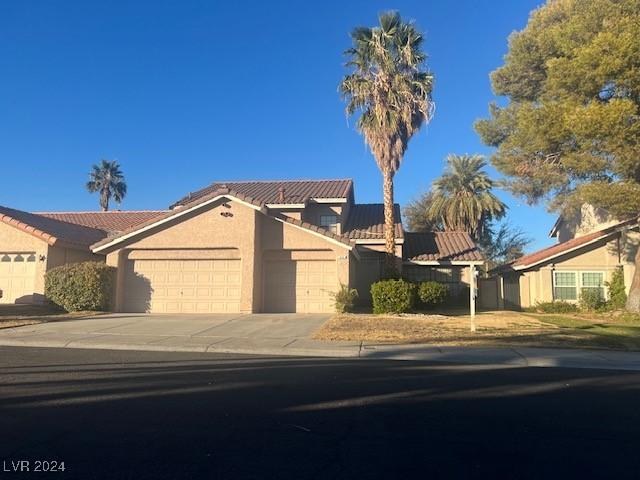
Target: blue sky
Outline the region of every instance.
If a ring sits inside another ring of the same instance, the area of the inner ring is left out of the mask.
[[[428,187],[434,178],[441,174],[446,153],[489,153],[471,127],[475,119],[486,115],[488,102],[492,100],[488,74],[502,63],[509,33],[525,26],[529,12],[541,2],[526,0],[397,1],[392,3],[371,0],[306,2],[136,1],[98,1],[58,2],[24,0],[0,3],[0,204],[27,210],[96,210],[99,199],[83,190],[90,166],[102,158],[120,160],[130,189],[122,209],[162,209],[186,193],[216,180],[350,177],[355,180],[357,202],[381,202],[381,177],[361,137],[347,120],[336,87],[344,72],[342,52],[350,45],[349,31],[357,25],[374,25],[378,12],[395,8],[425,31],[429,66],[435,75],[436,114],[431,124],[414,138],[396,180],[396,200],[403,205]],[[501,191],[500,196],[510,205],[509,222],[526,230],[535,240],[530,250],[552,243],[546,236],[555,218],[542,207],[531,207]]]

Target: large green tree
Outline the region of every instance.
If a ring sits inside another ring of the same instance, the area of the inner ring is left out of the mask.
[[[342,79],[339,88],[342,98],[347,102],[346,111],[348,116],[359,114],[356,125],[369,146],[383,177],[384,227],[387,274],[395,273],[395,232],[393,179],[400,166],[411,138],[432,115],[433,107],[431,96],[434,76],[425,69],[426,56],[422,49],[423,35],[412,23],[403,21],[398,12],[387,12],[379,15],[379,25],[374,27],[357,27],[351,34],[353,46],[346,51],[348,58],[346,66],[352,71]]]
[[[582,202],[589,202],[621,218],[638,215],[640,208],[640,2],[636,0],[551,0],[532,13],[524,30],[512,34],[504,65],[491,74],[493,91],[507,100],[504,105],[490,104],[490,118],[476,122],[476,129],[486,144],[497,147],[491,163],[509,178],[512,191],[526,198],[529,202],[546,201],[552,209],[560,210]],[[627,305],[629,310],[640,312],[640,248],[636,257],[636,270]]]
[[[476,155],[460,155],[450,154],[447,158],[447,166],[444,174],[433,182],[432,198],[427,215],[434,222],[440,221],[444,226],[445,230],[460,231],[466,231],[476,240],[482,238],[486,225],[493,220],[502,218],[506,212],[506,205],[493,194],[494,182],[483,169],[487,165],[482,156]]]
[[[93,165],[89,175],[90,178],[86,185],[87,190],[92,193],[99,192],[99,198],[100,206],[103,211],[108,211],[110,200],[112,197],[119,205],[127,194],[127,186],[123,174],[117,161],[111,161],[102,159],[100,163]]]
[[[416,198],[408,203],[403,209],[403,216],[408,231],[413,232],[419,232],[440,231],[445,230],[441,218],[432,218],[430,211],[433,200],[433,192],[429,190],[422,193]]]

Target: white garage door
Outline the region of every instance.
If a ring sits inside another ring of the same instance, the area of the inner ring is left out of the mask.
[[[0,288],[3,292],[2,298],[0,298],[0,303],[18,303],[23,302],[27,303],[32,301],[32,296],[34,292],[36,256],[34,252],[8,253],[4,253],[0,252]]]
[[[331,294],[338,290],[336,261],[313,261],[299,260],[297,261],[274,261],[265,263],[264,288],[264,303],[266,312],[328,313],[334,311],[334,300]]]
[[[127,264],[124,309],[131,312],[172,313],[216,313],[239,312],[240,306],[241,276],[240,259],[222,260],[146,260],[129,260]]]

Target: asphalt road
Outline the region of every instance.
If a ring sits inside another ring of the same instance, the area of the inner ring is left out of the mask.
[[[547,368],[490,368],[397,361],[256,357],[234,355],[1,347],[0,352],[0,478],[31,478],[30,474],[7,472],[24,459],[32,470],[38,460],[65,462],[65,472],[39,474],[37,478],[113,478],[117,479],[198,478],[308,478],[331,479],[354,478],[640,478],[640,372]]]

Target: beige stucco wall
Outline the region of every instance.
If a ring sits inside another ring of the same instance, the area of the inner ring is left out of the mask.
[[[574,212],[572,215],[563,217],[560,221],[557,231],[557,238],[559,242],[564,242],[573,238],[585,235],[592,232],[604,229],[619,222],[610,216],[605,210],[594,207],[588,204],[583,204],[579,211]]]
[[[116,247],[107,253],[107,263],[118,268],[118,275],[114,309],[121,310],[124,304],[124,266],[128,259],[139,258],[240,258],[242,275],[240,306],[241,312],[260,312],[263,307],[263,263],[264,259],[329,260],[337,262],[338,282],[350,285],[350,256],[348,250],[321,236],[287,223],[280,222],[240,202],[231,200],[211,205],[142,234]]]
[[[346,220],[342,214],[343,212],[343,208],[342,204],[324,204],[310,203],[304,210],[302,216],[302,220],[312,224],[320,226],[321,225],[320,218],[323,215],[336,215],[338,223],[338,232],[340,234]]]

